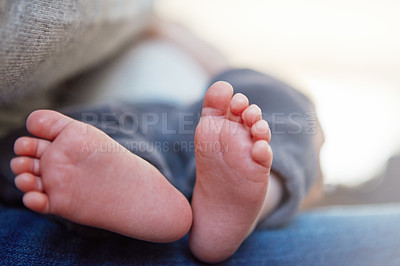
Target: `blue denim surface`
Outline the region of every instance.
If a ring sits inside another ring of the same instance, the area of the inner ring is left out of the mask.
[[[223,264],[230,265],[400,265],[400,204],[372,207],[331,208],[307,213],[298,216],[286,227],[278,229],[256,231],[248,238],[236,254]],[[101,239],[83,237],[67,230],[64,226],[25,209],[9,208],[0,205],[0,260],[3,265],[87,265],[159,264],[168,265],[201,264],[190,254],[186,238],[174,243],[166,244],[154,244],[122,237],[117,235]]]

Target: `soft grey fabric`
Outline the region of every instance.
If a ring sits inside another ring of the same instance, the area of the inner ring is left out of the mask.
[[[152,0],[1,0],[0,5],[0,106],[30,92],[48,88],[69,77],[93,66],[112,55],[146,27],[151,16]]]

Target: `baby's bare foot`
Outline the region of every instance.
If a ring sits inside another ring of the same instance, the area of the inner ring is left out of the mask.
[[[115,232],[133,238],[155,242],[168,242],[176,240],[184,236],[191,226],[192,217],[191,208],[185,197],[171,185],[157,169],[142,159],[125,149],[101,131],[91,126],[75,120],[53,111],[41,110],[31,114],[27,121],[27,128],[36,138],[22,137],[15,142],[15,152],[19,156],[11,161],[12,170],[17,176],[15,180],[16,186],[25,193],[23,200],[25,206],[37,212],[58,215],[74,222]]]
[[[224,82],[218,82],[209,89],[204,100],[202,116],[196,131],[195,139],[196,149],[196,164],[197,172],[192,204],[194,219],[190,237],[190,244],[192,252],[200,259],[206,262],[219,262],[226,259],[234,253],[248,235],[253,230],[265,198],[267,191],[270,169],[272,162],[272,152],[269,145],[270,137],[270,132],[267,122],[263,120],[260,108],[254,105],[248,106],[248,100],[243,94],[236,94],[232,99],[233,91],[231,86]]]

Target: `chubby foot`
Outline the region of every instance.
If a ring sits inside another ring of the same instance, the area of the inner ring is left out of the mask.
[[[249,106],[248,99],[242,94],[233,95],[233,88],[226,82],[217,82],[207,92],[204,100],[202,116],[195,133],[196,159],[196,182],[192,202],[192,207],[194,218],[190,236],[190,246],[193,254],[203,261],[213,263],[223,261],[232,255],[251,232],[255,226],[266,196],[272,159],[272,152],[269,145],[270,137],[270,130],[267,122],[263,120],[260,108],[255,105]]]
[[[157,169],[142,159],[128,151],[101,131],[89,125],[72,119],[54,111],[42,110],[31,114],[27,121],[27,129],[37,138],[23,137],[17,140],[15,144],[15,153],[19,156],[11,161],[11,168],[16,175],[15,182],[17,187],[25,193],[23,199],[24,205],[34,211],[45,214],[55,214],[76,223],[112,231],[133,238],[155,242],[167,242],[174,241],[184,236],[190,228],[192,220],[192,214],[190,206],[185,197],[171,185]]]

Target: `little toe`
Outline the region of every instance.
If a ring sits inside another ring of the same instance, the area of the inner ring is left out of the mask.
[[[12,170],[15,175],[18,175],[22,173],[32,173],[36,175],[40,175],[40,160],[28,157],[16,157],[16,158],[11,159],[10,166]]]
[[[228,111],[232,97],[233,93],[233,88],[229,83],[220,81],[213,84],[208,90],[204,98],[202,116],[219,116],[226,115]]]
[[[253,125],[251,129],[251,133],[253,137],[254,140],[265,140],[269,143],[271,139],[271,132],[267,121],[263,120],[260,120]]]
[[[55,111],[47,110],[39,110],[30,114],[28,118],[26,123],[28,131],[32,134],[38,137],[50,140],[54,140],[58,135],[65,127],[65,126],[74,121],[73,119]]]
[[[43,214],[49,213],[49,201],[47,195],[43,193],[39,192],[27,192],[23,197],[23,202],[26,207],[32,210],[41,213],[45,213]]]
[[[40,178],[29,173],[24,173],[17,176],[14,181],[17,188],[23,192],[28,193],[26,192],[36,191],[40,192],[44,190],[43,189],[42,183]]]
[[[42,155],[44,151],[48,148],[51,143],[51,142],[46,140],[28,137],[22,137],[18,139],[17,139],[14,145],[14,150],[17,155],[22,156],[28,156],[37,158],[41,158]]]
[[[253,104],[244,110],[242,114],[242,118],[244,122],[248,127],[252,127],[254,123],[255,123],[262,119],[262,112],[260,108],[256,105]]]
[[[270,168],[272,164],[272,151],[267,141],[263,140],[258,140],[260,141],[255,142],[253,146],[251,154],[252,154],[253,161],[254,160],[263,166],[267,168]]]

